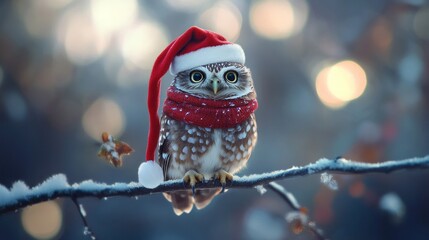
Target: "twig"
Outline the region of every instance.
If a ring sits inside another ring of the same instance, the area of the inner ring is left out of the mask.
[[[78,211],[82,221],[84,225],[84,235],[89,237],[90,239],[94,240],[96,239],[95,235],[91,229],[90,228],[87,221],[86,217],[86,213],[83,207],[78,201],[76,197],[72,197],[72,200]]]
[[[265,186],[270,189],[276,193],[283,199],[284,199],[287,204],[294,210],[300,212],[302,209],[294,195],[286,190],[284,187],[274,182],[270,182]],[[323,232],[318,228],[314,222],[310,221],[307,225],[309,230],[315,235],[317,239],[321,240],[325,240],[327,239],[323,236]]]
[[[29,190],[23,194],[14,194],[14,192],[5,192],[6,188],[0,185],[0,214],[12,211],[34,204],[62,197],[76,198],[91,197],[95,197],[100,198],[118,196],[137,196],[185,189],[190,189],[190,186],[184,186],[182,180],[173,180],[165,182],[154,189],[146,189],[139,184],[134,182],[128,183],[117,183],[110,185],[102,183],[96,183],[88,180],[78,184],[59,186],[53,188],[47,188],[46,191],[42,191],[42,185],[38,188]],[[343,159],[333,160],[325,159],[321,159],[313,163],[300,167],[294,167],[284,170],[273,171],[273,172],[240,177],[235,176],[233,181],[225,188],[250,188],[259,185],[265,185],[273,181],[299,176],[303,176],[317,174],[323,172],[331,172],[347,174],[376,173],[388,173],[399,170],[420,169],[424,169],[429,168],[429,155],[421,158],[416,158],[394,161],[389,161],[381,163],[368,163],[356,162]],[[197,189],[222,187],[218,181],[210,181],[196,184]]]
[[[286,202],[293,210],[300,211],[301,207],[293,194],[289,192],[282,186],[274,182],[271,182],[267,184],[266,187],[272,190],[276,193],[283,199],[286,201]]]

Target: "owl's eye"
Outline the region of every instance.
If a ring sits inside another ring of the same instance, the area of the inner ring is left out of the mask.
[[[190,72],[190,78],[191,82],[196,83],[198,83],[204,80],[205,78],[205,74],[201,71],[197,70]]]
[[[236,71],[230,70],[231,71],[227,71],[224,75],[224,79],[228,81],[230,83],[236,83],[238,79],[238,75]]]

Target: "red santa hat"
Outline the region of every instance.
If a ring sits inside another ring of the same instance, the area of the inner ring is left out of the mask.
[[[161,78],[165,75],[168,70],[174,75],[182,71],[206,64],[221,62],[235,62],[244,64],[245,60],[244,50],[239,45],[229,42],[222,36],[216,33],[195,26],[188,28],[184,33],[174,40],[163,50],[154,63],[149,81],[148,90],[148,97],[147,101],[148,107],[150,125],[147,143],[146,156],[146,162],[141,165],[139,169],[139,181],[143,184],[145,176],[141,176],[142,174],[158,172],[162,173],[162,169],[154,163],[156,149],[160,131],[160,122],[158,112],[160,101],[160,92]],[[151,169],[144,169],[146,166],[151,166]],[[157,187],[155,186],[145,186],[148,187]]]
[[[196,27],[191,27],[183,34],[169,45],[166,49],[173,56],[167,56],[168,62],[170,57],[173,57],[171,64],[170,70],[173,75],[175,75],[180,72],[186,70],[199,66],[212,63],[223,62],[235,62],[244,64],[245,60],[244,52],[240,45],[229,42],[222,36],[216,33]],[[156,65],[154,67],[155,70]]]

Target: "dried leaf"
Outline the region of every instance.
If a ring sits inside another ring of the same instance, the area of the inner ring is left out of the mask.
[[[290,224],[290,227],[292,232],[297,235],[298,234],[302,233],[303,232],[305,227],[302,221],[299,220],[301,219],[297,219],[293,220]]]
[[[129,155],[130,154],[134,151],[129,144],[126,143],[121,141],[115,141],[115,150],[118,152],[119,156],[125,155]]]
[[[286,216],[286,220],[289,224],[291,232],[295,233],[293,234],[298,234],[302,233],[305,229],[308,223],[308,216],[302,211],[306,211],[302,209],[299,211],[295,211],[289,212]]]
[[[113,139],[111,135],[106,132],[103,132],[101,138],[103,143],[102,144],[98,153],[98,156],[104,159],[113,165],[113,166],[118,167],[122,166],[123,161],[122,159],[124,155],[128,155],[134,151],[129,144],[126,143],[119,140]]]

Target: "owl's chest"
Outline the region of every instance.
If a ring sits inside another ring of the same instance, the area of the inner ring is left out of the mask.
[[[198,127],[173,120],[169,120],[171,124],[178,124],[175,126],[170,126],[170,130],[166,135],[168,145],[169,161],[168,174],[170,178],[181,178],[189,170],[195,170],[204,175],[205,179],[210,179],[216,171],[224,167],[224,163],[221,156],[225,156],[224,147],[224,143],[222,139],[222,130]]]
[[[201,174],[203,174],[206,179],[211,178],[214,172],[222,168],[223,163],[221,159],[225,154],[223,148],[222,140],[221,136],[222,136],[221,130],[217,129],[215,130],[214,130],[211,137],[212,137],[212,145],[207,149],[205,153],[203,153],[197,161],[199,161],[199,169]]]
[[[167,179],[174,179],[181,178],[189,170],[194,170],[204,175],[206,179],[211,178],[215,172],[221,169],[234,173],[241,169],[247,161],[256,142],[256,123],[253,115],[246,121],[232,128],[223,129],[205,128],[196,126],[172,119],[164,115],[162,119],[162,124],[160,142],[160,161],[167,171]]]

